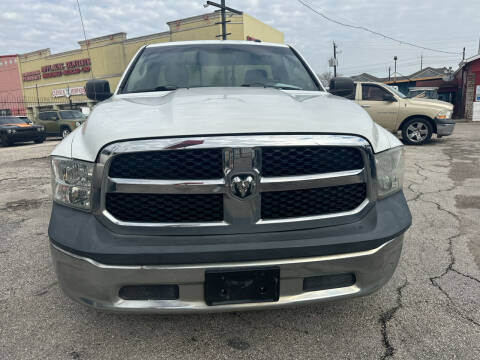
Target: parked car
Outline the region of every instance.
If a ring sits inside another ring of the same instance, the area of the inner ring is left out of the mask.
[[[0,116],[0,142],[2,146],[8,146],[12,145],[17,142],[26,142],[33,141],[36,143],[42,143],[45,139],[46,136],[44,127],[40,125],[32,125],[27,123],[23,120],[18,117],[12,116]]]
[[[377,290],[389,280],[397,265],[402,249],[403,235],[411,223],[411,215],[403,193],[403,146],[397,138],[374,122],[356,103],[327,93],[312,70],[296,50],[287,45],[237,41],[193,41],[143,46],[128,66],[113,96],[107,80],[89,80],[86,85],[86,96],[100,102],[92,111],[86,127],[63,140],[51,154],[53,197],[54,201],[49,228],[52,257],[60,286],[66,294],[78,302],[98,309],[139,312],[180,312],[242,310],[299,304],[365,295]],[[352,80],[335,83],[334,88],[343,87],[344,96],[354,92]]]
[[[357,82],[356,90],[354,100],[366,110],[375,122],[393,133],[401,132],[403,141],[408,144],[417,145],[423,144],[429,142],[434,132],[438,138],[452,134],[456,123],[452,120],[453,108],[452,104],[438,100],[419,98],[408,98],[393,87],[381,83],[369,82]]]
[[[82,125],[86,118],[82,112],[78,110],[51,110],[47,111],[39,112],[34,123],[44,126],[46,130],[47,136],[62,136],[63,139],[71,133],[74,129]]]

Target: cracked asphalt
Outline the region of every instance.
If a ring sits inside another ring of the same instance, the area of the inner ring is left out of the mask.
[[[249,359],[389,359],[480,359],[480,124],[458,123],[453,136],[434,140],[427,146],[406,148],[406,175],[404,191],[413,215],[413,225],[406,235],[401,261],[391,281],[379,291],[367,297],[278,310],[219,314],[168,316],[123,315],[99,313],[72,302],[60,293],[50,261],[47,231],[50,208],[49,170],[47,157],[56,142],[48,142],[38,145],[23,145],[0,149],[0,359]]]

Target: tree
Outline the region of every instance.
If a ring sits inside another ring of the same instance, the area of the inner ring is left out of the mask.
[[[320,74],[317,74],[318,77],[324,87],[328,87],[331,79],[334,77],[332,72],[331,71],[327,71]],[[343,76],[341,74],[337,73],[337,77],[339,76]]]

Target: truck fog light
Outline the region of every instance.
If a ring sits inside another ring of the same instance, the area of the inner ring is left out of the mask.
[[[378,197],[381,198],[388,196],[402,189],[403,183],[404,161],[404,148],[401,146],[379,153],[375,155],[376,172]]]
[[[91,209],[91,192],[94,163],[87,162],[74,159],[70,159],[58,157],[51,157],[52,173],[52,187],[53,199],[58,202],[70,206],[86,210]]]

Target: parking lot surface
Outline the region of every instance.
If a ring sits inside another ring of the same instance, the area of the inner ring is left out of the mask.
[[[0,359],[292,359],[381,359],[387,358],[410,359],[480,359],[480,124],[459,123],[452,137],[436,139],[426,146],[406,147],[406,176],[404,189],[413,217],[413,223],[405,238],[403,254],[398,268],[391,281],[379,291],[367,297],[278,310],[216,314],[171,316],[131,315],[100,313],[72,302],[61,293],[50,261],[47,229],[51,205],[48,155],[57,142],[48,142],[38,145],[20,145],[0,149]]]

